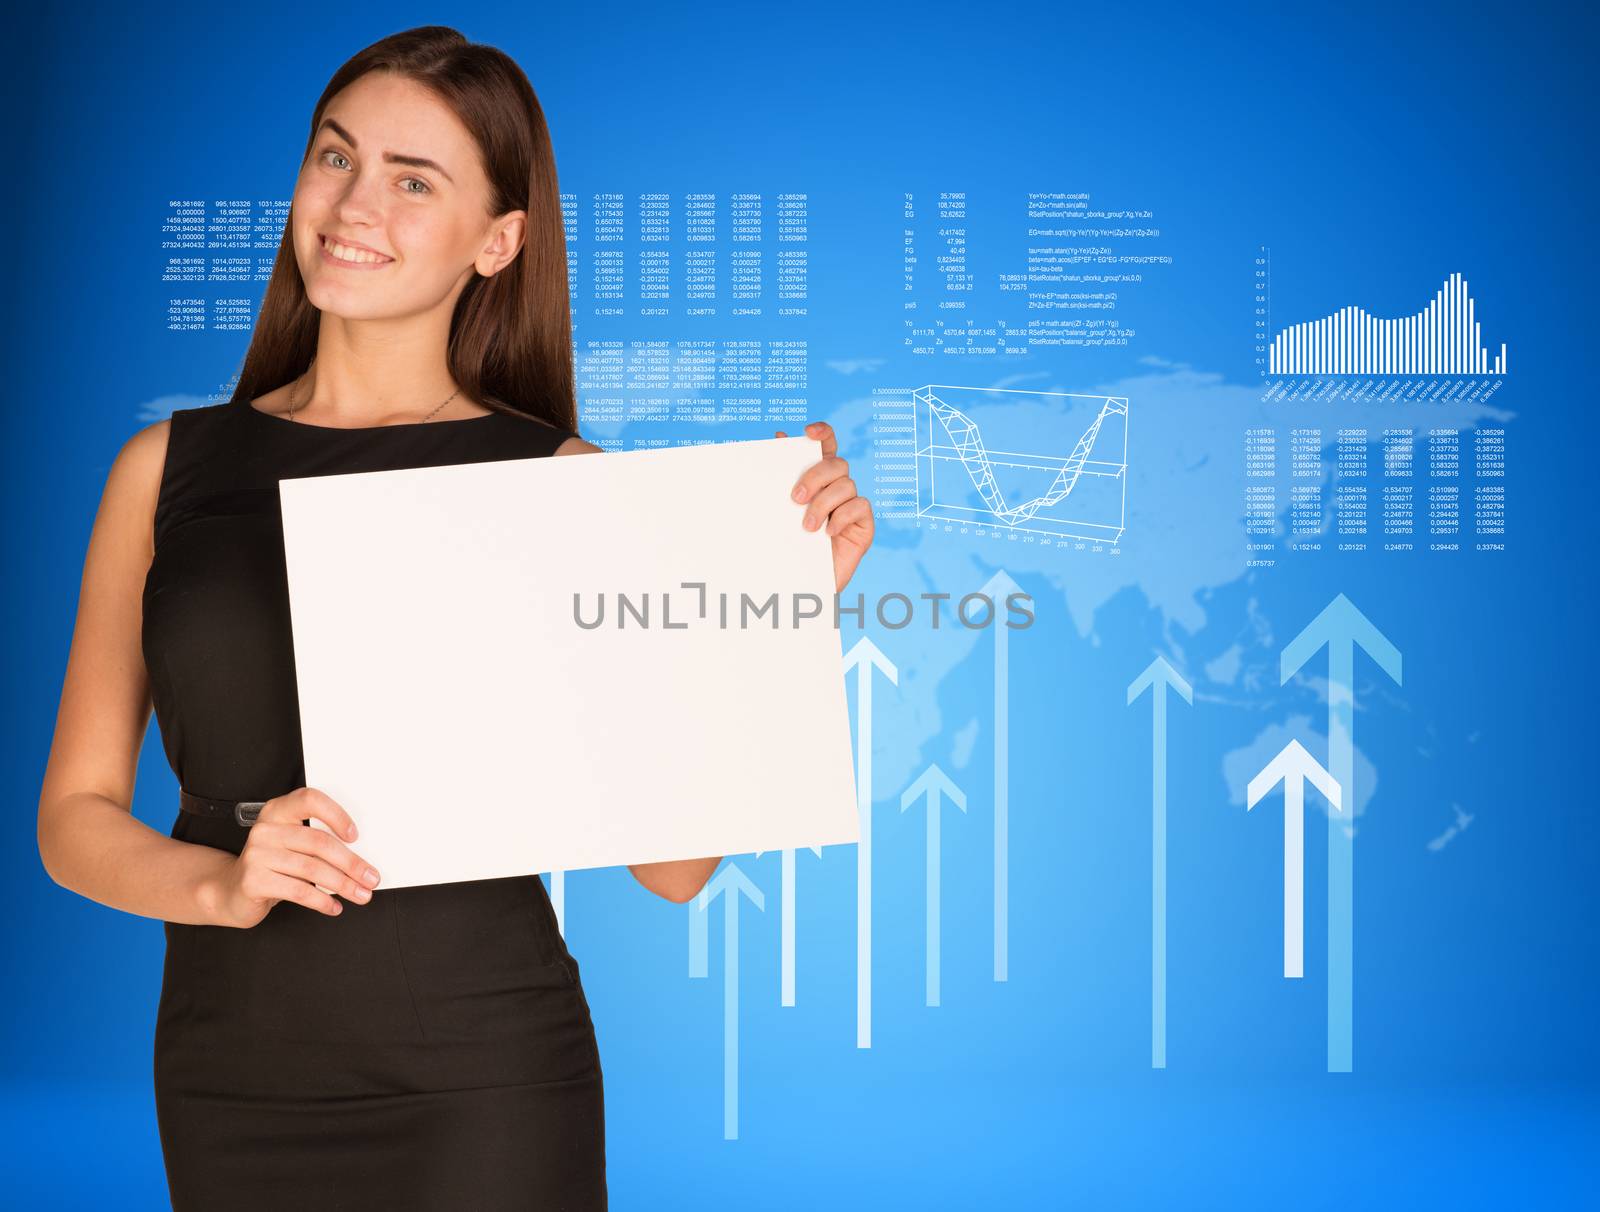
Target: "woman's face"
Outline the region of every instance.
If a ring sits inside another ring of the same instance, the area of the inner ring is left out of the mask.
[[[394,318],[422,313],[444,305],[449,308],[474,271],[489,276],[509,262],[522,244],[525,216],[523,210],[492,218],[488,213],[490,190],[474,139],[447,105],[416,82],[384,72],[370,72],[339,92],[328,104],[296,184],[291,211],[294,249],[310,302],[321,311],[352,319]]]

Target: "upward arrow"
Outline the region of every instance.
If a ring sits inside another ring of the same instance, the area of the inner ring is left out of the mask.
[[[1281,682],[1286,682],[1325,646],[1329,660],[1328,721],[1330,773],[1343,790],[1351,819],[1355,809],[1353,718],[1354,710],[1353,680],[1354,650],[1359,645],[1397,685],[1402,679],[1401,653],[1341,592],[1282,652],[1280,666]],[[1346,822],[1329,815],[1328,827],[1328,1071],[1350,1072],[1353,1067],[1353,835]]]
[[[1131,706],[1148,688],[1151,692],[1153,717],[1152,734],[1152,1068],[1165,1068],[1166,1060],[1166,699],[1169,688],[1176,690],[1192,706],[1192,688],[1159,654],[1128,688],[1127,701]]]
[[[708,977],[708,939],[710,908],[713,881],[708,881],[688,904],[688,977],[702,979]],[[785,885],[782,898],[784,916],[786,970],[785,987],[792,991],[793,918],[793,866],[794,850],[783,850],[782,854]],[[810,847],[811,851],[821,858],[821,847]],[[783,1004],[793,1005],[792,992]],[[759,858],[765,851],[755,851],[755,857]]]
[[[1398,685],[1402,679],[1402,656],[1395,646],[1341,592],[1281,653],[1281,682],[1285,682],[1325,645],[1329,648],[1331,664],[1339,652],[1359,644]]]
[[[931,802],[936,804],[941,794],[955,802],[965,810],[965,796],[937,764],[933,763],[902,793],[901,802],[902,810],[912,802],[925,795],[929,796]]]
[[[893,683],[897,683],[897,670],[894,663],[864,634],[843,657],[843,666],[846,673],[867,665],[875,666]]]
[[[1010,594],[1020,591],[1020,586],[1001,568],[985,584],[980,592],[994,604],[991,620],[995,644],[994,667],[994,778],[995,782],[994,821],[994,981],[1008,981],[1008,940],[1009,872],[1008,852],[1009,810],[1008,639],[1010,628],[1002,622],[1002,614]]]
[[[724,892],[737,891],[753,902],[758,909],[764,909],[764,900],[761,891],[743,872],[736,863],[729,862],[720,869],[706,887],[708,905]],[[737,898],[730,894],[727,898],[730,911],[737,917]]]
[[[872,670],[876,669],[897,685],[897,668],[864,634],[843,658],[844,672],[857,672],[857,807],[860,839],[857,854],[857,1048],[870,1048],[871,1002],[871,893],[872,847],[871,811],[872,799]]]
[[[725,893],[724,996],[724,1139],[736,1139],[738,1134],[738,962],[739,948],[738,915],[740,896],[746,897],[759,909],[764,909],[762,894],[735,863],[730,862],[718,872],[705,889],[708,910],[711,901]]]
[[[1158,655],[1135,681],[1128,687],[1127,701],[1130,706],[1149,688],[1157,686],[1156,703],[1164,702],[1165,688],[1170,687],[1182,695],[1186,703],[1192,704],[1192,688],[1185,680],[1164,658]]]
[[[1335,810],[1341,809],[1340,787],[1330,774],[1296,740],[1292,740],[1248,785],[1247,811],[1281,782],[1284,789],[1284,977],[1297,979],[1303,975],[1303,858],[1304,784],[1308,779],[1317,787]]]
[[[961,811],[966,811],[966,797],[936,763],[931,765],[901,795],[901,812],[921,798],[926,797],[927,832],[926,837],[925,996],[928,1007],[940,1005],[940,843],[941,797],[951,800]]]

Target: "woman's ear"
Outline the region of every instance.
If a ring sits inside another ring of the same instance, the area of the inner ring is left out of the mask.
[[[481,276],[491,277],[513,261],[523,246],[526,231],[527,211],[515,210],[496,218],[493,231],[475,261],[475,267]]]

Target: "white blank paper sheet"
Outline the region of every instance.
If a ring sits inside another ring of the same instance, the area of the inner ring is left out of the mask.
[[[283,479],[280,494],[307,783],[346,806],[361,831],[352,848],[376,865],[386,888],[860,841],[840,633],[834,624],[831,546],[825,532],[805,530],[789,490],[821,450],[812,438],[791,437],[646,451],[567,456]]]

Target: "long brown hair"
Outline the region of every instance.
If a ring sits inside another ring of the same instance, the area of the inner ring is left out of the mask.
[[[526,413],[575,432],[577,428],[565,235],[555,163],[548,129],[536,94],[521,68],[500,49],[471,42],[454,28],[434,25],[414,28],[384,38],[354,55],[330,78],[312,114],[304,158],[310,155],[325,107],[336,94],[369,71],[389,71],[420,83],[450,106],[477,142],[491,190],[490,215],[520,208],[527,211],[524,246],[508,266],[487,279],[474,273],[457,300],[448,341],[448,368],[465,396],[497,410]],[[233,397],[248,402],[303,373],[316,351],[319,311],[309,302],[293,249],[291,223],[287,223]]]

